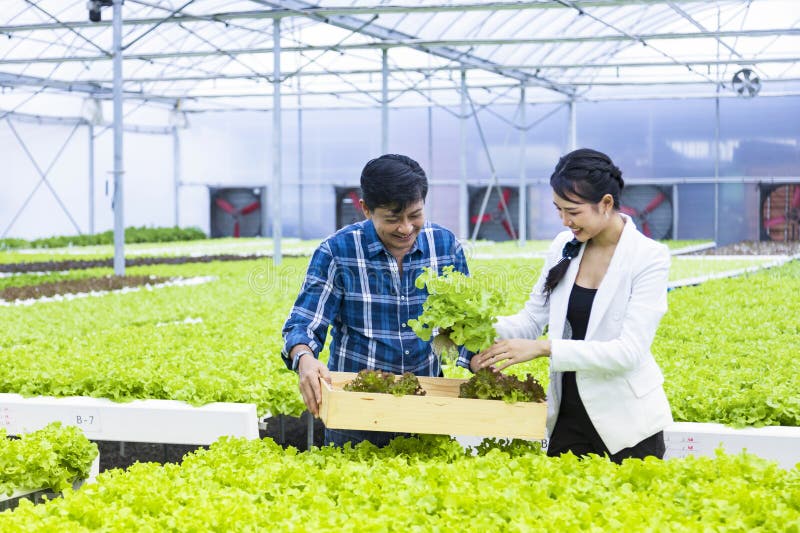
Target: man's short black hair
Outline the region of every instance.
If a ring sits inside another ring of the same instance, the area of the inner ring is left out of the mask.
[[[420,200],[425,201],[428,189],[428,182],[424,171],[416,161],[404,155],[392,154],[385,154],[368,162],[363,169],[360,180],[363,199],[366,205],[371,211],[377,208],[386,208],[396,213],[403,211],[408,205]]]

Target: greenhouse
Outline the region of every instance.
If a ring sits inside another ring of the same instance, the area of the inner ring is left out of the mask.
[[[0,531],[498,530],[796,530],[800,525],[800,302],[791,294],[800,289],[800,14],[796,0],[169,0],[4,0],[0,20],[0,147],[5,177],[0,212]]]

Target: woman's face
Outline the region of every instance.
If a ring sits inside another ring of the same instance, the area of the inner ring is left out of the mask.
[[[590,203],[578,198],[565,199],[553,192],[553,201],[563,225],[570,229],[575,237],[581,242],[585,242],[597,235],[607,228],[612,212],[613,202],[610,195],[606,195],[599,203]]]

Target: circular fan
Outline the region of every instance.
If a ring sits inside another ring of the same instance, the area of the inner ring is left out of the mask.
[[[762,215],[762,239],[783,242],[800,240],[800,184],[789,184],[773,187],[763,188],[761,209]]]
[[[734,91],[740,96],[746,98],[751,98],[757,95],[761,88],[761,83],[760,79],[752,69],[744,68],[735,73],[732,79],[732,86]]]
[[[261,234],[261,204],[260,200],[261,190],[249,188],[212,188],[210,192],[211,200],[211,238],[226,236],[240,237],[253,237]]]
[[[638,229],[647,236],[657,240],[670,238],[672,234],[673,212],[671,195],[661,187],[650,185],[633,185],[623,188],[620,200],[620,211],[632,217]]]

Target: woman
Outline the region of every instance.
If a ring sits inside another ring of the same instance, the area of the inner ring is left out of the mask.
[[[671,411],[662,386],[663,376],[649,350],[660,320],[667,308],[667,286],[670,257],[667,247],[644,236],[637,230],[632,219],[619,212],[619,196],[624,184],[620,171],[605,154],[589,149],[579,149],[561,157],[550,180],[555,206],[567,230],[558,235],[550,247],[543,271],[522,311],[512,316],[500,317],[495,325],[500,340],[470,360],[472,371],[491,366],[498,370],[540,357],[550,357],[550,377],[547,425],[549,440],[548,455],[554,456],[571,451],[574,455],[606,454],[616,463],[627,457],[664,456],[663,429],[672,422]],[[549,339],[538,339],[547,325]]]

